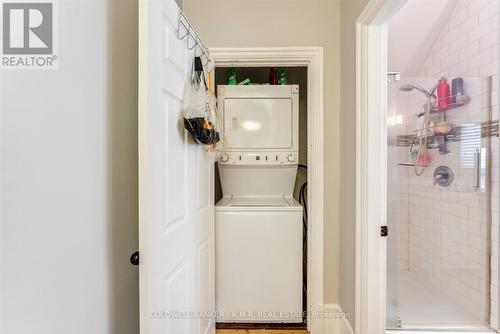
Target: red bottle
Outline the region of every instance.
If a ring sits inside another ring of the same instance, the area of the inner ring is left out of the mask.
[[[272,67],[269,72],[269,84],[272,85],[277,85],[278,81],[277,76],[277,72],[276,68]]]
[[[445,110],[449,108],[450,104],[450,87],[445,77],[442,77],[439,82],[438,86],[437,87],[438,109],[441,110]]]

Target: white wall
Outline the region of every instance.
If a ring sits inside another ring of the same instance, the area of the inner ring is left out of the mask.
[[[404,76],[415,76],[418,72],[422,64],[434,42],[434,38],[441,30],[446,23],[452,9],[457,4],[457,0],[409,0],[400,8],[396,15],[392,18],[388,24],[388,70],[399,72]]]
[[[138,333],[138,271],[128,263],[128,256],[137,248],[137,115],[137,2],[132,0],[72,1],[59,0],[59,52],[59,68],[55,70],[13,70],[0,72],[0,109],[1,199],[0,250],[2,258],[0,269],[0,333],[5,334],[75,334]]]
[[[325,84],[324,104],[325,110],[325,220],[325,302],[338,302],[339,260],[339,177],[340,162],[339,155],[340,145],[339,72],[339,43],[340,33],[339,0],[314,0],[310,1],[296,0],[283,1],[277,0],[258,0],[254,1],[242,0],[183,0],[184,13],[185,12],[205,43],[209,47],[248,47],[305,46],[324,46]]]

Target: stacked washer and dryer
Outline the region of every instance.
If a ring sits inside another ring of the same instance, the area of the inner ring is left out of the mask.
[[[274,86],[270,85],[235,86],[218,85],[218,105],[223,119],[224,147],[218,161],[223,197],[216,205],[215,211],[216,267],[216,308],[218,312],[217,323],[302,323],[302,256],[303,229],[302,222],[302,207],[293,197],[298,164],[299,85]]]

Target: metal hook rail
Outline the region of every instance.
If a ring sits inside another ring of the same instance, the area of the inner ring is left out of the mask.
[[[202,60],[202,64],[205,66],[210,63],[210,55],[208,49],[201,40],[192,25],[187,18],[183,12],[179,8],[178,12],[177,33],[176,33],[178,40],[184,40],[187,36],[187,46],[188,50],[192,50],[196,48],[200,51],[200,56]]]

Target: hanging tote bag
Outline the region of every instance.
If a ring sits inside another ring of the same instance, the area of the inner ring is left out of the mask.
[[[214,111],[214,106],[211,102],[206,81],[202,63],[200,57],[195,57],[191,73],[186,82],[183,111],[185,129],[189,132],[195,141],[200,144],[207,145],[214,145],[220,141],[220,135],[217,127],[216,114]]]

